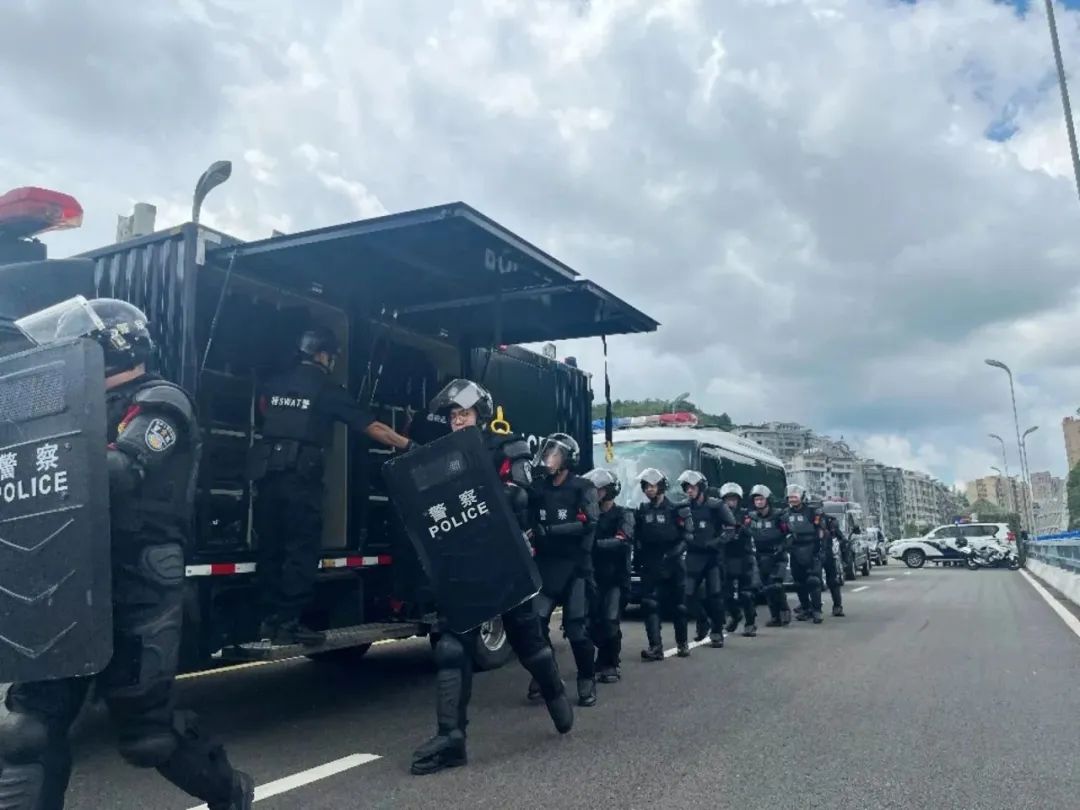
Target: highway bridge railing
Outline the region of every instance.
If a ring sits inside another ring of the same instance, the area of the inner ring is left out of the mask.
[[[1030,572],[1060,592],[1073,603],[1080,605],[1080,531],[1071,531],[1052,535],[1041,536],[1028,542],[1025,565]]]

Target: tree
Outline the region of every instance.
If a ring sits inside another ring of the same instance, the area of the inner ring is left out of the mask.
[[[1071,530],[1080,528],[1080,463],[1070,471],[1067,481],[1067,500],[1069,519],[1068,528]]]
[[[1018,512],[1008,512],[1005,508],[981,498],[973,504],[971,508],[972,514],[981,522],[1007,523],[1010,530],[1018,537],[1021,530],[1021,520]]]
[[[908,522],[903,529],[903,537],[916,537],[925,533],[920,531],[920,527],[913,522]]]

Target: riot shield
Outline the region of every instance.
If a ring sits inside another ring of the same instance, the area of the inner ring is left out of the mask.
[[[541,579],[479,430],[469,427],[438,439],[407,454],[388,461],[383,468],[388,490],[434,589],[440,613],[445,617],[450,631],[465,632],[533,597],[540,589]]]
[[[104,668],[112,654],[110,548],[103,351],[91,340],[71,340],[0,358],[0,681],[36,681],[93,674]]]

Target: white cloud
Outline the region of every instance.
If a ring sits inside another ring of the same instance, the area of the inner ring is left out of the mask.
[[[582,0],[343,3],[328,7],[284,0],[262,16],[238,0],[189,0],[171,7],[125,0],[81,10],[46,0],[9,9],[0,33],[0,68],[34,74],[36,83],[0,86],[0,104],[19,125],[0,132],[0,188],[35,183],[70,190],[87,208],[83,229],[49,236],[54,256],[110,241],[116,216],[140,198],[159,203],[159,225],[186,218],[193,182],[212,159],[233,158],[235,176],[205,202],[205,221],[243,237],[312,227],[457,199],[467,201],[663,321],[657,335],[611,339],[616,396],[666,396],[688,389],[699,404],[742,421],[799,419],[951,480],[983,474],[992,454],[986,432],[1008,433],[1013,418],[1003,375],[981,363],[996,355],[1016,368],[1022,420],[1040,426],[1031,443],[1032,467],[1064,471],[1059,420],[1080,402],[1077,208],[1044,18],[987,0],[899,3],[882,0]],[[1080,12],[1062,11],[1059,20],[1065,54],[1080,53]],[[598,372],[599,346],[592,340],[569,348]],[[1006,122],[1019,129],[1004,145],[987,141],[985,132]],[[31,44],[46,36],[56,46],[47,54]]]

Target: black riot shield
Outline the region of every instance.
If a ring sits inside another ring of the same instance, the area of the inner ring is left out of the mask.
[[[0,681],[35,681],[94,674],[104,668],[112,654],[110,548],[103,353],[101,347],[90,340],[74,340],[0,358]]]
[[[383,468],[388,490],[434,589],[440,613],[445,617],[450,630],[462,633],[522,603],[540,591],[541,579],[479,430],[467,428],[442,437],[407,454],[388,461]]]

